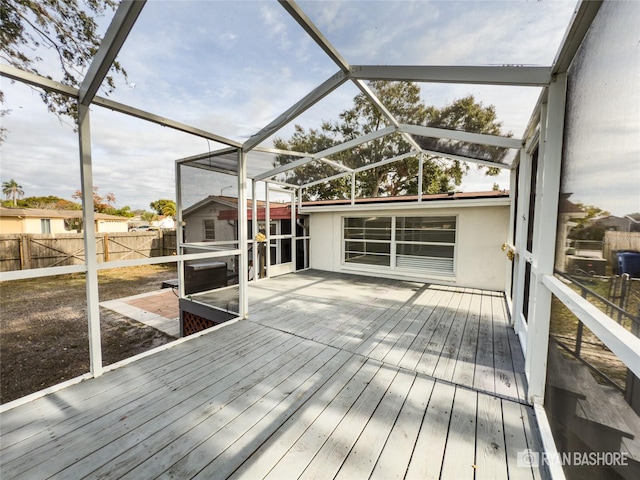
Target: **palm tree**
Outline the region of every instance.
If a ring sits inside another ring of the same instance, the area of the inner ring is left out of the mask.
[[[3,194],[7,197],[7,199],[11,198],[13,201],[13,207],[17,206],[17,199],[24,197],[24,192],[21,186],[13,179],[9,180],[11,181],[6,181],[2,183],[2,190]]]

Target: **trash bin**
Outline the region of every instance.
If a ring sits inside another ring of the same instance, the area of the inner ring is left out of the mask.
[[[621,275],[625,273],[629,274],[632,278],[640,278],[640,253],[634,252],[617,252],[618,266],[618,274]]]

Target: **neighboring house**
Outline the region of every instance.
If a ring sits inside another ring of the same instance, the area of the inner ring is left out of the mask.
[[[0,233],[5,234],[54,234],[75,232],[66,228],[65,221],[82,217],[82,211],[76,210],[56,210],[42,209],[10,208],[0,207]],[[127,218],[103,214],[95,213],[95,231],[99,233],[114,232],[127,232]]]
[[[161,216],[163,215],[159,216],[158,220],[156,221],[151,222],[152,225],[157,226],[161,229],[175,229],[175,223],[174,219],[170,216]]]
[[[238,216],[237,209],[238,199],[234,197],[218,196],[209,196],[187,208],[183,211],[184,233],[184,242],[188,243],[233,241],[238,239],[237,230],[237,220]],[[282,224],[290,221],[291,212],[289,204],[270,202],[271,234],[278,234],[284,233],[287,227]],[[258,201],[256,206],[258,222],[262,224],[259,228],[263,231],[266,212],[266,202]],[[251,218],[252,200],[247,200],[248,218]],[[252,222],[248,221],[249,238],[253,238]],[[291,229],[286,233],[291,233]]]
[[[593,224],[603,228],[607,231],[632,232],[640,232],[640,221],[630,216],[623,217],[611,216],[598,218],[593,220]]]
[[[347,200],[304,202],[300,213],[309,214],[310,232],[310,267],[314,269],[447,284],[492,290],[504,290],[507,270],[507,257],[500,247],[509,239],[509,192],[484,192],[426,195],[418,203],[415,196],[357,199],[353,205]]]
[[[559,270],[565,271],[566,267],[566,255],[569,251],[569,243],[568,236],[571,229],[579,225],[574,220],[585,218],[589,214],[578,205],[570,201],[568,198],[571,194],[562,194],[559,199],[558,214],[558,224],[556,242],[556,252],[558,252],[555,258],[555,268]],[[562,256],[560,252],[564,253]]]

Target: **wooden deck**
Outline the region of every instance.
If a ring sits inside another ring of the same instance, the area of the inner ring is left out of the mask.
[[[541,452],[532,409],[523,403],[522,354],[506,320],[503,298],[497,293],[309,271],[280,277],[251,285],[251,320],[237,322],[131,364],[4,413],[1,419],[0,478],[79,478],[273,478],[414,479],[546,478],[546,471],[517,465],[518,453],[528,448]]]

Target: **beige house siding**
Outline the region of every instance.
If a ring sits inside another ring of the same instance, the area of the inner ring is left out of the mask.
[[[0,217],[0,234],[12,234],[19,233],[17,234],[23,233],[23,224],[21,219],[10,217]]]
[[[336,212],[310,212],[310,267],[320,270],[368,275],[447,284],[465,287],[502,291],[505,289],[507,258],[500,246],[507,241],[509,226],[509,207],[505,205],[487,205],[474,207],[454,207],[410,209],[369,210],[359,209],[351,211],[344,210]],[[363,215],[382,216],[428,216],[453,215],[457,216],[457,240],[455,252],[455,275],[440,275],[421,272],[410,272],[366,265],[348,264],[343,263],[343,238],[342,225],[344,217],[359,216]]]

